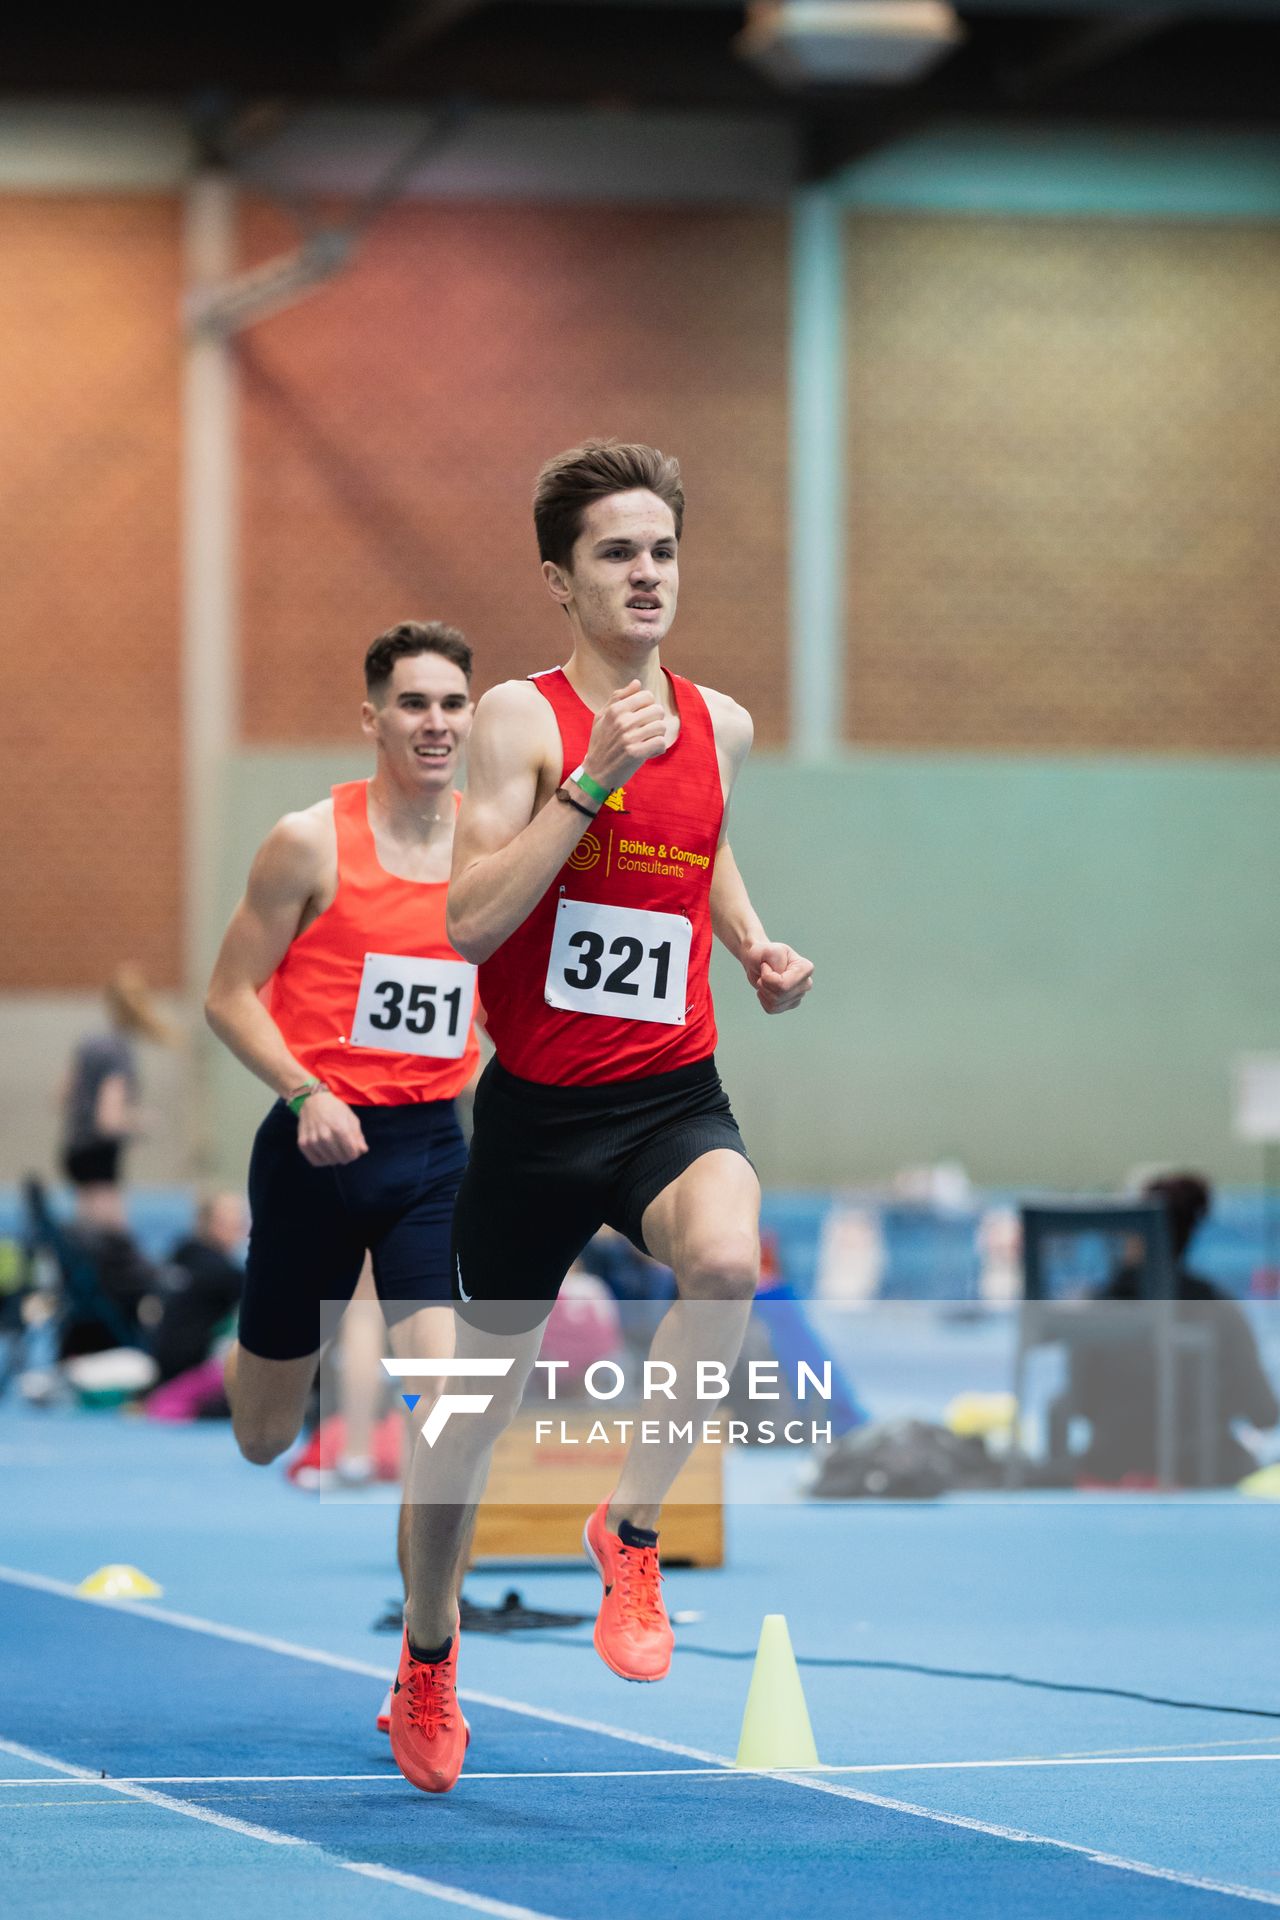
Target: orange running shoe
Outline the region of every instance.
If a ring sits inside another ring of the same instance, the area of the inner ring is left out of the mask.
[[[449,1792],[459,1778],[471,1732],[456,1697],[456,1670],[460,1635],[456,1629],[446,1656],[437,1662],[419,1662],[410,1655],[406,1628],[396,1682],[393,1686],[389,1729],[392,1754],[404,1777],[425,1793]]]
[[[596,1649],[607,1666],[624,1679],[643,1682],[662,1680],[669,1672],[674,1638],[660,1592],[662,1578],[656,1546],[629,1546],[607,1528],[607,1500],[588,1518],[583,1535],[585,1552],[602,1578],[604,1591],[593,1636]]]
[[[380,1733],[389,1734],[390,1730],[391,1714],[393,1695],[393,1688],[388,1686],[376,1718],[376,1727]],[[455,1633],[460,1629],[460,1614],[455,1629]]]

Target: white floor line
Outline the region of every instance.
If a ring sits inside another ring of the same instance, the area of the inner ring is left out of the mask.
[[[241,1835],[277,1845],[306,1846],[307,1842],[230,1816],[191,1806],[185,1802],[143,1787],[102,1778],[100,1773],[63,1761],[16,1742],[0,1738],[0,1751],[15,1758],[47,1767],[55,1773],[82,1785],[92,1785],[144,1803],[180,1813]]]
[[[1168,1753],[1191,1753],[1218,1748],[1266,1746],[1274,1743],[1280,1736],[1273,1733],[1263,1736],[1200,1742],[1183,1742],[1152,1746],[1128,1746],[1118,1749],[1100,1749],[1072,1751],[1053,1756],[1060,1759],[1085,1759]]]
[[[29,1776],[0,1779],[0,1787],[34,1786],[145,1785],[185,1785],[365,1782],[401,1786],[405,1783],[397,1769],[376,1773],[299,1774],[281,1775],[111,1776],[87,1773],[85,1778],[50,1780]],[[761,1771],[729,1767],[700,1767],[696,1768],[629,1768],[590,1770],[577,1769],[555,1770],[544,1769],[489,1772],[466,1769],[467,1781],[505,1779],[536,1781],[545,1779],[644,1778],[688,1777],[731,1778],[760,1777]]]
[[[496,1917],[496,1920],[549,1920],[549,1917],[522,1906],[495,1900],[480,1895],[466,1894],[427,1879],[374,1863],[340,1861],[335,1862],[350,1872],[411,1891],[431,1894],[440,1899],[465,1906],[476,1912]]]
[[[1012,1842],[1040,1846],[1085,1857],[1098,1865],[1272,1907],[1280,1907],[1280,1893],[1229,1883],[1098,1851],[1085,1845],[880,1796],[826,1777],[789,1772],[769,1776],[782,1783]],[[78,1593],[72,1584],[0,1566],[0,1581],[49,1592],[93,1606],[104,1606],[285,1655],[386,1680],[389,1670],[240,1629],[151,1607],[148,1603],[93,1599]],[[727,1756],[493,1695],[459,1688],[461,1698],[518,1714],[706,1763],[714,1767],[737,1770]],[[173,1803],[184,1812],[191,1812],[184,1802]]]
[[[1240,1885],[1103,1852],[1086,1845],[1040,1835],[1029,1831],[928,1808],[840,1784],[831,1779],[791,1774],[776,1777],[790,1779],[793,1784],[838,1797],[1019,1843],[1044,1846],[1082,1856],[1098,1865],[1204,1891],[1209,1891],[1272,1907],[1280,1907],[1280,1894]]]
[[[781,1778],[793,1784],[810,1775],[877,1775],[886,1773],[1068,1768],[1139,1765],[1160,1766],[1187,1764],[1207,1765],[1230,1763],[1248,1764],[1280,1761],[1279,1751],[1262,1754],[1156,1754],[1147,1756],[1073,1757],[1029,1757],[907,1763],[861,1763],[824,1765],[815,1770],[788,1768],[744,1768],[733,1765],[705,1765],[697,1767],[483,1771],[467,1769],[467,1780],[541,1780],[681,1777],[711,1779],[744,1778]],[[109,1783],[148,1785],[264,1784],[361,1782],[400,1785],[403,1779],[397,1771],[319,1774],[160,1776],[94,1776],[50,1782],[29,1777],[0,1779],[0,1787],[55,1784],[73,1786]]]
[[[37,1591],[43,1591],[91,1605],[150,1619],[238,1644],[242,1644],[387,1682],[395,1678],[395,1665],[382,1666],[316,1649],[306,1648],[262,1634],[155,1606],[152,1602],[85,1595],[70,1583],[0,1565],[0,1581]]]
[[[501,1920],[554,1920],[553,1916],[372,1863],[352,1861],[304,1839],[212,1811],[135,1784],[105,1777],[15,1742],[0,1738],[0,1752],[43,1766],[77,1784],[91,1785],[270,1845],[300,1847],[330,1865],[433,1897],[440,1901]]]
[[[1055,1769],[1130,1766],[1202,1765],[1280,1761],[1280,1751],[1261,1754],[1165,1754],[1095,1757],[1032,1757],[908,1763],[865,1763],[824,1767],[822,1773],[867,1773],[942,1772],[966,1770]]]

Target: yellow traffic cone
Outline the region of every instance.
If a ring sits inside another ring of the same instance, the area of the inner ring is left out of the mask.
[[[76,1591],[85,1596],[103,1598],[152,1598],[162,1595],[163,1588],[134,1566],[124,1564],[109,1564],[98,1569],[79,1583]]]
[[[791,1770],[820,1767],[804,1695],[784,1615],[770,1613],[763,1621],[742,1726],[735,1764],[741,1768]]]

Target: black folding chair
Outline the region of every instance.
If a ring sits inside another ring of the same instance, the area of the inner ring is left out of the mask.
[[[47,1251],[57,1267],[62,1289],[61,1318],[90,1320],[101,1325],[117,1346],[142,1348],[145,1344],[138,1329],[104,1290],[92,1255],[76,1243],[51,1209],[43,1183],[35,1175],[28,1175],[22,1186],[31,1251]]]

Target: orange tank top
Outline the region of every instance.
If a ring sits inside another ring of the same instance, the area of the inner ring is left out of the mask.
[[[352,1106],[396,1106],[452,1099],[473,1075],[480,1053],[475,1033],[476,968],[460,959],[447,940],[445,917],[447,883],[415,883],[388,873],[379,862],[368,814],[367,782],[359,780],[332,788],[339,882],[333,903],[292,942],[271,983],[269,1008],[291,1051],[307,1071]]]

